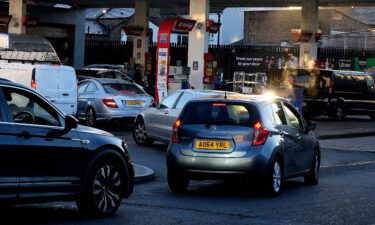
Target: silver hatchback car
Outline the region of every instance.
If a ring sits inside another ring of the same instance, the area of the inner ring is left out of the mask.
[[[236,94],[232,92],[214,91],[207,90],[202,91],[191,89],[183,89],[175,92],[170,95],[162,102],[158,104],[154,104],[150,107],[140,110],[136,118],[133,130],[133,137],[135,141],[138,145],[150,145],[155,141],[159,141],[169,143],[171,139],[172,135],[172,131],[173,125],[176,120],[180,114],[182,109],[189,101],[209,96],[218,97],[226,95],[231,95]]]
[[[131,82],[121,80],[96,78],[98,79],[87,79],[80,82],[78,92],[78,101],[77,118],[86,121],[86,126],[93,126],[100,121],[126,120],[133,121],[139,111],[144,108],[150,106],[153,101],[153,97],[145,93],[145,91],[138,85]]]
[[[317,123],[306,121],[288,101],[277,97],[272,99],[261,96],[251,96],[239,95],[237,96],[229,96],[226,100],[217,98],[191,101],[184,108],[173,127],[172,141],[167,152],[168,183],[171,190],[175,192],[182,192],[186,190],[190,180],[241,178],[250,179],[253,185],[264,184],[269,193],[274,196],[280,193],[283,179],[300,176],[304,176],[306,183],[314,185],[318,184],[320,161],[320,150],[319,143],[312,132]]]

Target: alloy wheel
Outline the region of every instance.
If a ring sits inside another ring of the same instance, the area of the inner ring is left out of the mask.
[[[136,140],[140,143],[145,143],[147,139],[147,134],[145,129],[145,125],[141,122],[139,122],[135,128],[135,135],[134,133]]]
[[[272,178],[273,176],[273,189],[275,193],[278,193],[280,191],[281,185],[281,168],[279,162],[276,161],[274,164]]]
[[[315,154],[315,169],[314,167],[315,173],[315,177],[317,181],[319,178],[319,170],[320,164],[318,154]]]
[[[343,118],[343,108],[340,106],[338,106],[336,111],[336,115],[338,120],[342,120]]]
[[[90,107],[87,111],[86,116],[86,125],[90,127],[94,126],[95,116],[94,110],[91,108]]]
[[[120,204],[121,200],[121,180],[119,171],[114,167],[110,165],[105,165],[98,170],[95,176],[93,187],[93,198],[96,206],[100,211],[104,213],[109,212]]]

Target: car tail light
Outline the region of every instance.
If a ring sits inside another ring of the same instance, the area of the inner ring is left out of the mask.
[[[178,131],[180,126],[181,126],[181,122],[180,119],[177,119],[173,126],[172,142],[177,143],[179,143]]]
[[[108,107],[111,108],[118,108],[118,107],[115,101],[113,100],[115,99],[103,99],[103,103]]]
[[[269,133],[269,131],[264,128],[261,122],[259,122],[259,121],[255,123],[253,127],[254,129],[254,137],[252,145],[254,146],[263,145],[266,141],[268,137]]]
[[[31,82],[31,86],[33,89],[37,89],[36,88],[37,85],[35,80],[32,80]]]

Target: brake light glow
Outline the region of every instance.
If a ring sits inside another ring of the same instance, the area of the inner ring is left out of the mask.
[[[260,121],[259,121],[255,123],[253,127],[254,129],[254,137],[252,145],[255,146],[263,145],[266,141],[269,135],[269,131],[265,129]]]
[[[181,126],[181,122],[180,119],[177,119],[175,123],[174,122],[173,131],[172,138],[172,142],[177,143],[179,143],[178,131],[180,126]]]
[[[32,88],[35,89],[36,89],[36,81],[32,80],[31,85]]]
[[[103,99],[103,103],[108,107],[111,108],[118,108],[118,107],[115,101],[113,100],[115,99]]]
[[[119,91],[119,93],[126,94],[136,94],[136,92],[134,91]]]
[[[214,103],[211,105],[216,106],[226,106],[226,104],[224,103]]]

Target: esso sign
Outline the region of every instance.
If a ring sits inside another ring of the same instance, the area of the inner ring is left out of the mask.
[[[187,31],[191,31],[194,27],[196,23],[196,21],[194,20],[192,20],[180,18],[178,20],[177,18],[174,28],[174,30],[180,30]]]

